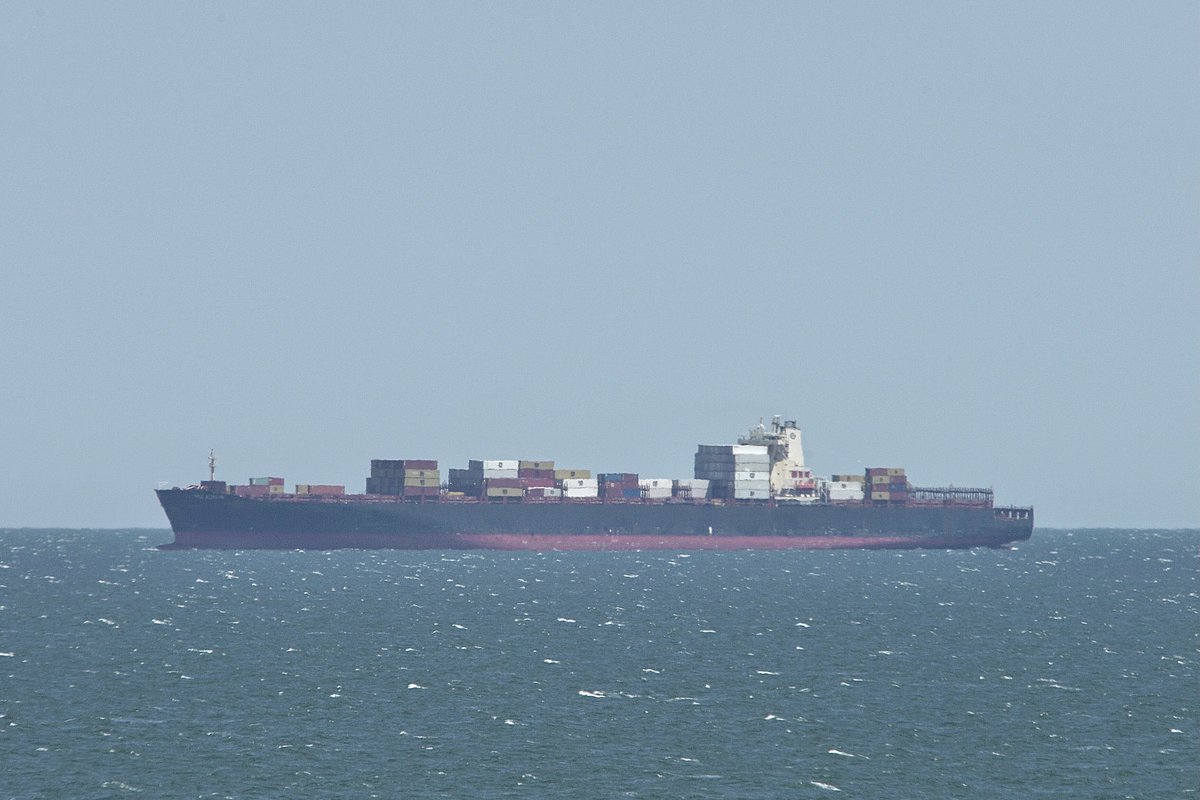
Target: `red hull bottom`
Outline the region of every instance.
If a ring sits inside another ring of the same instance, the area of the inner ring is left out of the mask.
[[[1002,547],[1008,542],[985,536],[926,537],[922,536],[862,536],[840,535],[806,536],[718,536],[588,535],[476,534],[416,534],[396,535],[353,533],[339,534],[285,534],[207,531],[200,533],[177,533],[175,542],[161,547],[167,549],[211,548],[230,549],[434,549],[451,550],[482,549],[515,551],[740,550],[776,550],[883,549]]]

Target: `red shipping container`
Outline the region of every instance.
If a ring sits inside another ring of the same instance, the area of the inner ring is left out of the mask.
[[[528,469],[520,469],[518,473],[520,478],[537,479],[549,479],[553,482],[555,470],[549,469],[536,469],[530,468]]]
[[[403,491],[403,496],[408,497],[422,497],[437,496],[440,491],[438,487],[405,487]]]
[[[485,480],[486,488],[523,488],[524,484],[521,479],[501,478],[491,478]]]
[[[866,474],[868,477],[883,476],[888,476],[888,468],[866,468]]]
[[[435,460],[425,460],[407,459],[402,461],[402,469],[407,470],[436,470],[438,462]]]
[[[528,488],[553,488],[557,485],[552,475],[550,478],[540,477],[521,478],[520,481]]]

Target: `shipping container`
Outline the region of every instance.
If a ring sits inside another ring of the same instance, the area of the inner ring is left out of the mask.
[[[734,489],[734,500],[770,500],[769,491],[757,489]]]
[[[889,485],[890,480],[889,476],[885,475],[876,475],[871,477],[871,483],[873,486],[884,485]]]
[[[554,476],[557,480],[576,479],[587,479],[592,477],[591,471],[584,469],[555,469]]]
[[[405,478],[402,484],[404,488],[415,488],[440,487],[440,480],[435,477],[423,479],[413,478],[414,479]]]
[[[890,499],[890,493],[886,491],[872,491],[870,496],[872,501],[885,501]]]
[[[437,486],[429,487],[405,486],[402,492],[403,496],[408,497],[436,497],[440,495],[440,490]]]
[[[646,499],[666,499],[672,497],[673,491],[671,485],[666,486],[650,487],[646,487],[639,489],[640,495]]]
[[[523,477],[518,480],[527,488],[545,488],[556,487],[557,483],[553,477],[545,477],[539,478],[527,477]]]
[[[426,459],[404,459],[401,463],[405,471],[412,470],[438,470],[438,461]]]
[[[524,484],[519,478],[514,477],[512,478],[491,478],[485,479],[485,484],[488,489],[495,488],[514,488],[519,489],[523,488]]]
[[[436,469],[424,469],[406,468],[402,474],[406,481],[413,479],[432,479],[436,480],[440,478],[440,471]]]
[[[606,483],[610,483],[628,487],[634,487],[638,486],[640,481],[639,474],[635,473],[604,473],[599,476],[599,479]]]
[[[299,495],[332,496],[336,496],[345,494],[345,486],[339,485],[296,484],[295,493]]]
[[[598,488],[598,480],[593,478],[576,478],[562,481],[562,485],[564,489],[569,488]]]
[[[521,460],[518,465],[518,469],[523,470],[548,470],[552,472],[555,468],[554,461],[544,460],[535,461],[529,460]]]
[[[770,473],[766,470],[760,471],[738,471],[734,473],[734,481],[749,481],[770,480]]]
[[[743,456],[748,455],[768,458],[768,447],[764,445],[732,445],[730,451],[734,456]]]
[[[521,468],[517,471],[520,478],[535,479],[548,479],[553,481],[555,478],[555,471],[552,469],[538,468]]]
[[[643,478],[639,480],[639,487],[645,489],[672,488],[674,481],[671,479],[663,479]]]
[[[596,486],[586,487],[573,487],[565,485],[562,490],[565,497],[570,498],[598,498],[598,489]]]
[[[769,480],[756,480],[748,481],[734,481],[733,484],[734,491],[741,489],[750,490],[769,491],[770,485]]]
[[[515,472],[518,468],[518,460],[483,460],[482,467],[485,471],[490,470],[512,470]]]
[[[515,468],[510,469],[490,468],[484,468],[482,475],[485,480],[490,479],[517,479],[520,471]]]
[[[904,476],[906,471],[902,468],[888,468],[887,473],[890,476]]]
[[[888,475],[888,468],[867,468],[865,472],[867,477],[884,476]]]
[[[518,498],[523,497],[524,491],[522,487],[492,486],[489,485],[486,490],[486,496],[490,498]]]

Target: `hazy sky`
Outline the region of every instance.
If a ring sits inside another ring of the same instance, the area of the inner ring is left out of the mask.
[[[167,526],[151,490],[204,479],[209,448],[219,452],[218,477],[238,482],[262,474],[363,489],[369,458],[438,458],[444,470],[475,458],[555,459],[563,466],[689,478],[696,444],[729,442],[759,418],[781,413],[804,428],[809,462],[819,474],[904,465],[915,484],[994,485],[998,501],[1034,505],[1043,526],[1200,526],[1200,7],[1193,3],[1003,3],[21,3],[0,6],[0,526]]]

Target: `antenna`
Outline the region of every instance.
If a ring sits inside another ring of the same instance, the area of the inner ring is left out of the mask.
[[[216,456],[214,450],[210,450],[208,462],[210,474],[210,481],[214,481],[215,479]]]

